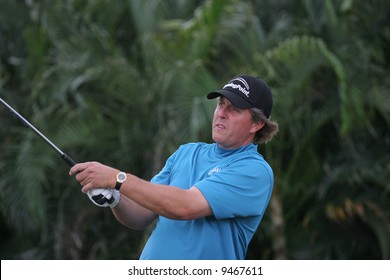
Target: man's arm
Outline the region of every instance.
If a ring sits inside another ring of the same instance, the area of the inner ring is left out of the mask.
[[[186,190],[177,187],[155,184],[149,182],[128,173],[128,179],[122,184],[121,191],[122,195],[127,197],[153,212],[171,219],[186,220],[194,219],[206,216],[212,215],[211,209],[207,201],[201,192],[195,187]]]
[[[117,220],[126,226],[132,229],[139,230],[145,229],[147,227],[152,224],[153,221],[157,218],[157,214],[139,205],[124,195],[121,195],[120,201],[116,207],[112,208],[112,211]]]
[[[211,209],[207,201],[201,192],[195,186],[188,189],[182,189],[177,187],[150,183],[131,174],[127,174],[127,179],[122,185],[120,190],[123,200],[114,208],[114,215],[125,225],[138,228],[140,225],[144,225],[140,220],[144,220],[150,223],[157,217],[153,215],[161,215],[173,219],[187,220],[212,215]],[[76,164],[70,171],[70,175],[76,175],[76,180],[83,186],[82,191],[85,193],[94,188],[114,188],[116,181],[116,174],[120,171],[96,162],[88,162],[86,163]],[[134,222],[135,225],[130,226],[130,221]],[[146,209],[138,208],[141,206]]]

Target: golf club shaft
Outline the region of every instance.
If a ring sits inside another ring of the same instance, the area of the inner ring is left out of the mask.
[[[60,154],[62,159],[71,167],[75,165],[76,163],[75,161],[62,151],[53,143],[43,134],[37,129],[14,109],[1,98],[0,97],[0,102],[4,105],[12,112],[24,123],[30,128],[38,135],[48,144],[56,151]]]

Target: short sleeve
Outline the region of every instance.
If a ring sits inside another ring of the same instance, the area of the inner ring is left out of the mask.
[[[263,215],[271,197],[273,186],[273,175],[272,170],[266,162],[255,159],[242,160],[232,163],[228,166],[198,182],[195,185],[202,193],[208,202],[214,214],[217,219],[222,219],[238,217],[245,217]]]
[[[172,171],[172,167],[177,153],[177,151],[171,155],[167,160],[164,167],[162,168],[160,172],[153,177],[150,182],[158,184],[162,184],[169,185]]]

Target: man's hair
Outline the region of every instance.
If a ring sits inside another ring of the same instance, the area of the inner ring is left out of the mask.
[[[259,122],[264,122],[264,126],[258,131],[256,133],[253,142],[256,143],[261,144],[269,142],[278,132],[279,131],[278,124],[275,122],[268,119],[260,109],[256,108],[251,108],[252,120],[252,121],[256,123]]]

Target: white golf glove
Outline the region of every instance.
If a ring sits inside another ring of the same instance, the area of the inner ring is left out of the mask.
[[[109,207],[113,208],[118,204],[120,199],[120,195],[119,191],[114,189],[107,188],[105,189],[94,189],[90,190],[87,194],[90,200],[96,205],[100,207]]]

